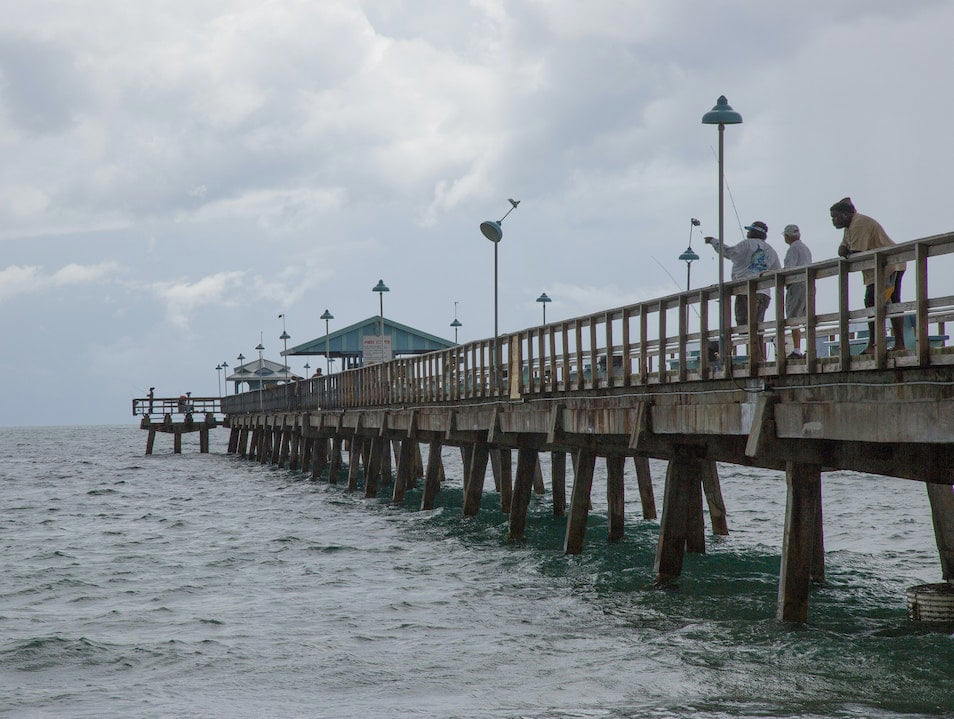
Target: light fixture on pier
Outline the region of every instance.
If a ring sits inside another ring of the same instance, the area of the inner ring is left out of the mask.
[[[536,300],[536,302],[541,303],[543,312],[543,324],[546,324],[546,304],[552,302],[551,298],[544,291]]]
[[[259,392],[260,406],[260,410],[263,409],[263,392],[260,391],[264,389],[262,377],[264,376],[263,352],[265,348],[262,341],[262,332],[260,332],[260,342],[255,348],[259,354],[259,371],[256,373],[260,376],[258,382],[260,393]]]
[[[310,369],[310,365],[307,361],[304,365],[305,374],[305,378],[307,379],[309,374]]]
[[[236,368],[236,375],[242,369],[245,358],[244,354],[240,353],[236,358],[239,364]],[[237,379],[235,385],[235,393],[238,394],[240,383]]]
[[[725,124],[742,124],[742,116],[728,104],[726,96],[722,95],[718,98],[715,106],[702,117],[701,124],[718,125],[718,192],[719,196],[718,219],[719,261],[718,275],[719,287],[719,337],[720,357],[724,363],[727,357],[726,351],[728,346],[726,334],[726,306],[724,294],[724,137]]]
[[[222,395],[222,386],[221,382],[222,374],[222,368],[221,364],[215,366],[215,370],[217,371],[218,389],[219,397],[223,396]]]
[[[450,324],[451,327],[454,328],[454,340],[455,344],[459,344],[458,339],[458,331],[462,324],[456,317]]]
[[[677,258],[687,263],[687,280],[686,291],[689,292],[691,285],[691,263],[699,259],[699,257],[693,250],[691,245],[693,228],[701,225],[700,221],[695,218],[690,218],[689,243],[687,249]]]
[[[287,340],[291,337],[287,332],[284,313],[278,315],[278,318],[282,320],[283,331],[279,337],[283,342],[283,350],[282,355],[284,359],[284,368],[286,375],[286,381],[290,380],[290,368],[288,364],[287,353]]]
[[[480,228],[483,235],[493,243],[494,251],[494,334],[492,367],[494,375],[494,386],[495,392],[499,390],[500,375],[498,369],[499,356],[498,343],[499,328],[498,319],[498,246],[503,237],[502,223],[511,212],[520,204],[519,200],[508,198],[511,207],[501,219],[496,221],[488,220],[481,223]]]
[[[378,283],[372,288],[372,292],[379,293],[380,308],[379,321],[379,333],[383,342],[384,330],[383,303],[383,294],[390,291],[388,287],[384,284],[383,279],[379,279]]]
[[[319,318],[325,321],[326,325],[326,372],[329,376],[331,372],[330,343],[329,336],[329,321],[335,317],[330,312],[327,308]]]
[[[227,369],[229,366],[226,361],[221,361],[220,366],[222,367],[223,375],[223,384],[225,393],[227,394],[227,378],[228,374]]]

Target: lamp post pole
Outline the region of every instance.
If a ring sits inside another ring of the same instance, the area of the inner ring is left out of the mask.
[[[264,369],[263,362],[263,352],[265,348],[262,341],[262,334],[260,331],[260,342],[255,348],[259,354],[259,369],[257,373],[259,377],[258,385],[259,383],[260,412],[263,408],[263,401],[264,387],[262,377],[263,377],[262,370]]]
[[[718,209],[719,269],[718,277],[719,281],[719,327],[720,359],[723,363],[723,367],[727,374],[731,371],[731,358],[727,356],[727,350],[729,346],[729,339],[726,335],[726,315],[724,279],[724,133],[726,124],[742,124],[742,116],[728,104],[726,97],[723,95],[718,98],[715,106],[702,117],[702,124],[713,124],[718,126],[718,164],[719,182],[718,189],[719,205]]]
[[[221,375],[222,366],[218,365],[214,368],[217,372],[218,390],[219,397],[221,398],[222,394]]]
[[[240,368],[241,368],[244,361],[245,357],[241,352],[236,358],[239,364],[236,368],[236,373],[237,375]],[[239,394],[239,388],[240,382],[237,380],[235,383],[235,394]]]
[[[324,320],[326,324],[326,374],[330,375],[331,373],[330,367],[331,367],[330,349],[329,326],[329,321],[334,318],[334,317],[327,308],[319,318]]]
[[[383,295],[385,292],[389,292],[389,288],[384,284],[383,279],[380,279],[376,286],[372,288],[372,291],[379,294],[380,309],[379,316],[379,335],[381,346],[381,350],[382,362],[384,358],[384,328],[383,305]]]
[[[494,289],[493,293],[494,301],[494,333],[492,366],[494,375],[492,387],[494,391],[499,391],[500,374],[499,369],[499,343],[498,338],[499,334],[498,313],[498,246],[503,237],[502,228],[502,223],[511,212],[520,204],[520,200],[508,199],[511,207],[499,221],[485,221],[481,223],[480,228],[483,235],[494,244],[494,269],[493,273]]]
[[[227,369],[229,365],[226,361],[220,363],[223,373],[223,385],[225,394],[227,394]]]
[[[541,303],[542,307],[543,315],[543,325],[546,325],[546,304],[552,301],[546,293],[547,292],[543,292],[536,300],[536,302]]]

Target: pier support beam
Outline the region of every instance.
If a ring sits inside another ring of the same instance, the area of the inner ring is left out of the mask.
[[[701,464],[702,476],[702,485],[708,505],[713,534],[725,536],[729,534],[724,500],[722,494],[718,471],[715,461],[711,460],[703,460]]]
[[[156,433],[155,429],[150,428],[148,431],[145,454],[147,455],[152,455],[153,451]]]
[[[954,582],[954,486],[928,483],[926,487],[931,508],[932,518],[941,565],[943,579],[949,582]]]
[[[182,432],[173,432],[173,446],[175,454],[181,454],[182,440]]]
[[[634,456],[633,463],[636,471],[637,479],[637,484],[640,496],[642,510],[644,519],[657,519],[657,514],[648,456]]]
[[[392,502],[395,504],[403,504],[407,488],[411,482],[411,477],[413,473],[414,455],[413,450],[417,442],[412,439],[404,439],[399,442],[399,448],[397,466],[392,495]]]
[[[350,441],[347,486],[347,491],[351,492],[357,490],[360,459],[364,454],[364,445],[366,441],[355,435]],[[367,473],[367,465],[365,465],[365,473]]]
[[[663,510],[654,567],[657,586],[666,584],[676,579],[681,573],[689,527],[689,516],[691,485],[693,481],[699,483],[699,461],[689,456],[687,448],[676,446],[668,466],[665,483]]]
[[[296,471],[299,469],[301,457],[301,430],[298,428],[291,431],[290,446],[289,450],[288,467],[291,471]]]
[[[552,495],[553,515],[557,517],[564,516],[566,512],[566,452],[559,451],[555,451],[551,453],[551,481]]]
[[[545,487],[542,469],[538,454],[534,474],[533,488],[535,494],[540,495],[545,494]]]
[[[462,511],[464,516],[476,516],[479,510],[484,486],[489,455],[489,445],[485,442],[479,442],[473,445],[468,478],[466,484]]]
[[[384,454],[389,451],[387,440],[381,437],[375,437],[367,441],[371,447],[367,470],[365,474],[365,498],[376,498],[382,472],[382,467],[384,459]]]
[[[512,456],[510,448],[498,448],[491,450],[490,457],[496,488],[500,495],[501,511],[505,514],[509,514],[512,498]]]
[[[206,425],[199,430],[199,435],[200,453],[209,453],[209,429]]]
[[[277,463],[279,467],[289,467],[289,462],[292,438],[292,429],[284,425],[280,432],[280,449],[278,454]]]
[[[817,465],[789,462],[786,469],[787,499],[778,596],[777,617],[781,621],[807,622],[810,585],[821,498],[820,467]]]
[[[706,550],[705,543],[705,525],[703,507],[703,475],[705,471],[705,461],[695,461],[695,470],[690,478],[689,485],[687,530],[686,543],[686,550],[691,553],[704,554]]]
[[[578,554],[582,552],[584,542],[589,509],[591,505],[590,499],[596,456],[592,450],[582,449],[577,454],[576,469],[569,513],[567,520],[564,547],[565,554]]]
[[[421,510],[429,510],[433,509],[436,496],[439,489],[442,473],[442,459],[441,454],[442,448],[442,444],[440,440],[432,440],[429,445],[427,466],[425,476],[425,481],[421,504]]]
[[[614,542],[621,540],[624,535],[624,476],[625,456],[606,456],[608,519],[608,542]]]
[[[331,444],[331,454],[329,458],[328,470],[329,474],[329,484],[337,484],[342,464],[342,448],[341,450],[342,440],[340,437],[333,437]]]
[[[240,431],[237,449],[240,456],[243,458],[247,457],[248,445],[248,430],[246,427],[242,427]]]
[[[310,462],[312,479],[318,480],[326,468],[329,468],[329,482],[333,482],[328,453],[329,441],[326,437],[317,437],[312,440],[312,445],[310,451],[311,457]]]
[[[227,449],[227,454],[232,454],[236,453],[239,440],[240,431],[238,427],[231,427]]]
[[[262,437],[260,449],[257,455],[257,459],[260,464],[265,464],[270,458],[273,435],[272,429],[264,425],[261,430]]]
[[[521,541],[524,537],[528,510],[537,458],[537,452],[534,448],[520,447],[518,451],[517,465],[512,496],[509,521],[508,541]]]
[[[313,469],[313,457],[315,445],[321,440],[311,436],[303,436],[301,440],[301,450],[300,471],[303,473],[311,473]]]

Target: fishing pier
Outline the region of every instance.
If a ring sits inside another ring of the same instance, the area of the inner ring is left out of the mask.
[[[523,538],[531,492],[542,490],[538,454],[551,452],[550,488],[554,515],[566,516],[565,553],[584,552],[595,463],[606,462],[609,542],[624,536],[625,467],[632,462],[645,520],[657,517],[647,458],[668,459],[655,564],[656,583],[669,584],[680,576],[685,552],[706,552],[705,506],[715,534],[729,532],[716,461],[784,471],[788,490],[776,616],[785,621],[806,621],[811,583],[825,578],[822,479],[829,470],[852,470],[923,482],[930,502],[943,579],[954,583],[954,348],[947,346],[944,324],[954,320],[954,296],[931,292],[929,268],[954,252],[954,233],[950,233],[724,285],[723,295],[713,286],[655,299],[323,377],[225,397],[220,404],[230,430],[228,451],[250,460],[278,465],[357,490],[362,478],[364,495],[375,498],[392,478],[390,499],[403,505],[407,489],[423,479],[422,510],[440,501],[442,446],[460,447],[465,465],[463,517],[471,517],[491,499],[509,516],[509,540]],[[875,268],[875,297],[883,296],[884,265],[907,262],[905,290],[914,300],[868,308],[854,306],[863,291],[861,271]],[[752,318],[758,291],[771,294],[775,316],[756,326],[730,324],[730,298],[745,295]],[[799,283],[807,287],[806,317],[784,318],[785,287]],[[906,350],[891,350],[884,322],[899,316],[910,330]],[[808,340],[804,359],[786,359],[784,337],[799,324]],[[874,322],[870,353],[857,354],[868,322]],[[719,338],[718,307],[725,307],[725,337]],[[489,463],[497,495],[484,491]],[[572,490],[567,498],[568,464],[572,465]]]

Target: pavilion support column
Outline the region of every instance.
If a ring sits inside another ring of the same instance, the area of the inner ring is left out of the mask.
[[[248,430],[246,427],[242,427],[240,431],[238,443],[238,453],[243,458],[247,458],[248,446]]]
[[[533,489],[535,494],[540,495],[544,495],[546,490],[544,482],[542,469],[538,453],[536,466],[534,473]]]
[[[591,504],[591,492],[596,456],[592,450],[586,449],[580,449],[577,456],[576,469],[569,513],[567,519],[564,547],[565,554],[581,554],[584,544],[588,514]]]
[[[642,456],[633,456],[633,462],[636,470],[638,487],[644,519],[657,519],[657,512],[651,475],[648,457]]]
[[[701,464],[702,472],[702,485],[708,505],[713,534],[725,536],[729,534],[726,513],[726,509],[721,489],[717,466],[715,460],[703,460]]]
[[[240,431],[238,427],[231,427],[227,449],[227,454],[232,454],[236,453],[237,448],[238,444],[239,436]]]
[[[367,471],[365,475],[365,498],[376,498],[379,484],[381,480],[383,462],[385,453],[389,451],[387,440],[382,437],[374,437],[367,441],[371,445],[370,456]]]
[[[209,430],[208,426],[203,426],[199,431],[199,435],[200,453],[209,453]]]
[[[404,439],[399,441],[399,447],[396,476],[395,477],[392,495],[392,502],[395,504],[403,504],[407,487],[410,483],[413,472],[414,458],[413,448],[418,443],[412,439]]]
[[[518,450],[517,464],[510,509],[508,541],[519,541],[524,538],[535,467],[537,460],[537,450],[531,447],[521,446]]]
[[[553,451],[551,454],[551,479],[553,510],[553,515],[557,517],[564,516],[566,512],[566,452],[558,451]]]
[[[442,472],[442,458],[441,454],[442,448],[442,444],[440,440],[434,440],[429,443],[428,457],[423,494],[421,504],[421,510],[429,510],[433,509],[435,500],[439,489]]]
[[[489,445],[485,442],[478,442],[473,445],[469,476],[467,480],[462,511],[464,516],[476,516],[479,510],[483,492],[489,455]]]
[[[614,542],[621,540],[624,535],[624,478],[625,456],[606,456],[608,519],[608,542]]]
[[[954,584],[954,486],[948,485],[927,483],[926,487],[931,509],[932,519],[941,566],[943,579]]]
[[[706,550],[705,543],[705,525],[703,507],[703,474],[705,470],[703,461],[697,460],[694,464],[695,470],[690,480],[689,487],[686,550],[691,553],[704,554]]]
[[[778,595],[777,618],[782,621],[805,622],[808,617],[809,593],[821,495],[820,488],[820,466],[811,464],[788,462],[786,468],[787,500]]]
[[[357,491],[360,459],[363,456],[365,440],[357,436],[353,436],[350,441],[347,486],[347,492]]]
[[[689,529],[689,516],[691,487],[694,478],[698,484],[698,460],[689,455],[690,449],[684,446],[675,445],[666,473],[662,515],[654,568],[656,575],[655,583],[660,586],[674,581],[681,573]]]
[[[328,468],[329,484],[337,484],[342,462],[342,453],[341,449],[342,441],[342,437],[336,436],[332,439],[331,454],[329,460]]]
[[[501,510],[504,514],[508,514],[511,506],[513,489],[512,484],[512,454],[510,448],[496,448],[490,451],[491,463],[496,486],[500,496]]]
[[[145,453],[145,455],[152,455],[155,441],[156,434],[156,430],[151,427],[148,431]]]

